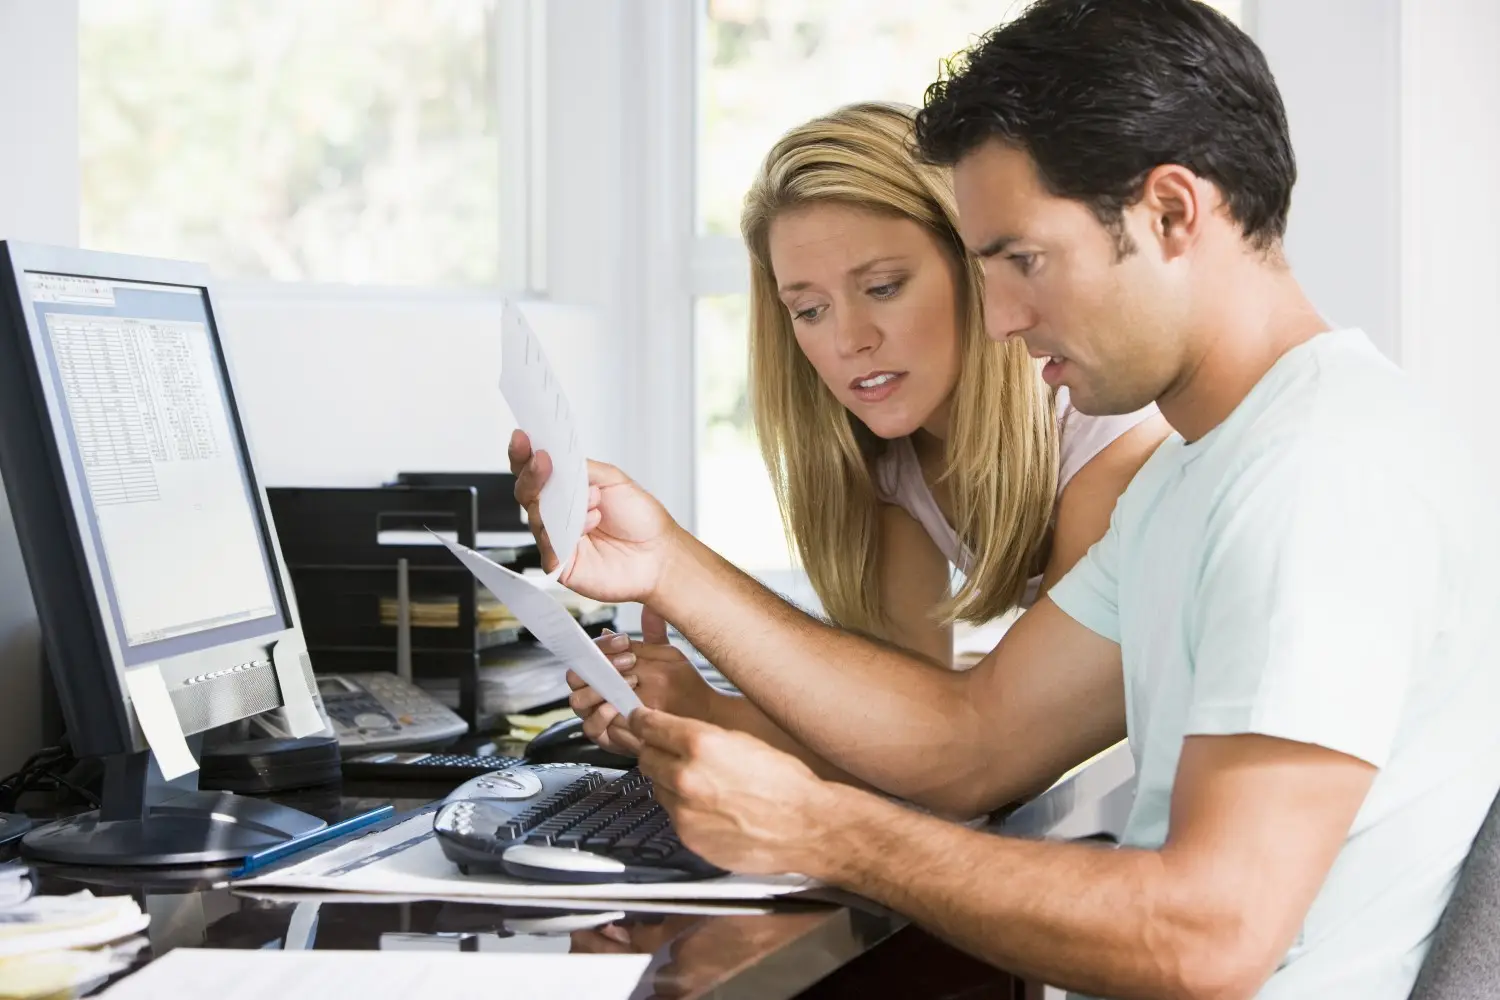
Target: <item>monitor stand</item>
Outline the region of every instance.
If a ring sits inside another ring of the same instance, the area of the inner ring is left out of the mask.
[[[196,771],[170,782],[163,778],[153,754],[140,752],[106,758],[101,808],[35,828],[22,840],[22,853],[29,858],[57,863],[96,866],[210,865],[241,860],[248,855],[326,826],[325,821],[292,808],[232,793],[198,791]],[[201,754],[201,737],[188,737],[196,760]]]

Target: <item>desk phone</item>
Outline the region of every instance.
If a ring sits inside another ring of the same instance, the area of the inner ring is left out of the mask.
[[[318,690],[342,750],[381,750],[444,744],[467,732],[468,726],[462,718],[420,688],[393,673],[374,672],[355,674],[321,674],[316,677]]]

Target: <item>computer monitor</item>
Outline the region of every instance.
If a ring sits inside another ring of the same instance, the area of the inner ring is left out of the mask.
[[[197,734],[283,705],[272,653],[278,643],[303,651],[294,600],[263,490],[258,483],[219,337],[207,269],[198,265],[0,241],[0,463],[71,748],[76,755],[106,758],[105,800],[100,813],[34,832],[24,846],[32,854],[64,861],[143,864],[225,861],[322,824],[310,816],[258,801],[196,791],[196,772],[171,784],[162,780],[127,689],[126,671],[156,665],[183,733]],[[301,664],[309,691],[314,683],[303,652]]]

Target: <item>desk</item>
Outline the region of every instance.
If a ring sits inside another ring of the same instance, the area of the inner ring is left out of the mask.
[[[625,904],[610,924],[533,934],[526,920],[556,916],[558,912],[472,902],[269,901],[233,894],[224,884],[222,869],[167,874],[38,866],[42,892],[63,893],[89,888],[97,894],[132,893],[150,917],[150,947],[142,951],[142,963],[177,947],[378,949],[405,946],[462,950],[627,951],[654,956],[635,998],[802,998],[825,1000],[846,996],[1008,998],[1023,996],[1020,985],[911,928],[899,917],[863,901],[835,895],[835,903],[776,902],[763,914],[696,916],[632,913]],[[1019,834],[1083,836],[1119,828],[1131,778],[1128,755],[1122,746],[1006,817],[998,829]],[[447,786],[345,784],[344,788],[276,796],[276,800],[333,821],[388,802],[399,810],[414,809],[447,793]]]

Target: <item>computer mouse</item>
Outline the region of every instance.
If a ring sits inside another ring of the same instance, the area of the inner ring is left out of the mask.
[[[583,732],[583,720],[577,717],[556,723],[539,733],[526,747],[523,757],[530,763],[578,763],[610,768],[629,769],[636,765],[635,759],[610,752],[594,744]]]

